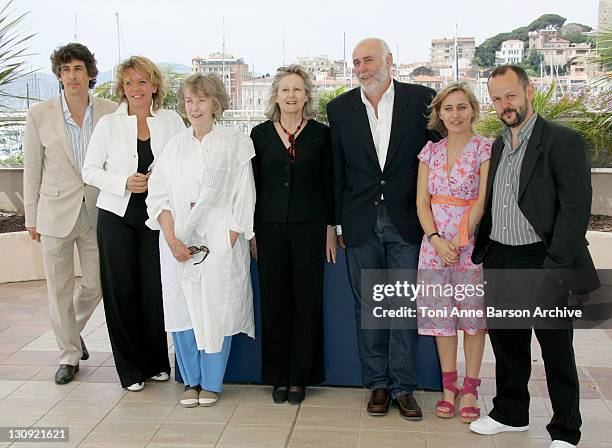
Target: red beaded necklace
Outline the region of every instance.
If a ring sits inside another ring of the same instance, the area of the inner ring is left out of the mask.
[[[295,132],[291,133],[283,126],[280,117],[278,122],[283,132],[288,136],[288,140],[290,145],[287,149],[289,157],[289,163],[292,164],[296,161],[296,151],[295,142],[296,134],[300,131],[303,124],[305,123],[303,117],[300,124],[296,128]]]

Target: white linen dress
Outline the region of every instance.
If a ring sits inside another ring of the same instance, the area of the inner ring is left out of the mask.
[[[250,257],[248,240],[253,237],[253,219],[255,203],[255,190],[251,161],[255,154],[252,141],[238,130],[215,125],[201,142],[194,137],[192,129],[188,129],[172,138],[157,160],[149,181],[147,203],[149,219],[146,224],[153,229],[159,229],[158,216],[165,209],[172,213],[176,237],[188,246],[207,246],[211,252],[202,264],[194,265],[202,259],[202,254],[197,254],[187,262],[181,263],[174,258],[161,231],[160,236],[160,250],[165,326],[168,332],[194,330],[198,350],[214,353],[221,352],[224,337],[240,333],[254,337],[253,301],[250,273]],[[230,240],[230,229],[240,234],[232,249]]]

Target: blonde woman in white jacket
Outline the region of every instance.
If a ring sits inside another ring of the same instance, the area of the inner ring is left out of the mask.
[[[148,181],[156,159],[171,137],[184,129],[183,121],[177,113],[160,108],[166,91],[161,70],[146,57],[134,56],[119,64],[116,70],[115,94],[121,103],[116,112],[99,121],[91,137],[83,169],[83,181],[100,189],[97,204],[98,209],[98,238],[103,296],[107,325],[116,367],[122,387],[132,391],[141,391],[147,378],[163,382],[169,378],[170,369],[163,313],[158,240],[159,232],[149,229],[144,223],[148,219],[145,201],[148,190]]]

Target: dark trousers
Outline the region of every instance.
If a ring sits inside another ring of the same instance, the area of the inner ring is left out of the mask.
[[[146,209],[129,206],[124,217],[118,216],[111,212],[99,209],[98,222],[98,242],[101,260],[101,279],[106,320],[116,368],[123,388],[163,372],[170,373],[167,340],[164,323],[160,274],[159,242],[159,232],[150,230],[144,223],[147,218]]]
[[[411,395],[417,385],[416,372],[416,355],[419,337],[416,329],[391,328],[385,329],[363,329],[361,323],[361,309],[370,305],[362,300],[372,300],[361,296],[361,270],[366,269],[414,269],[415,281],[420,247],[420,243],[411,244],[403,240],[387,213],[385,205],[380,205],[376,224],[364,245],[347,247],[346,251],[349,280],[356,302],[356,314],[357,332],[362,372],[365,385],[371,390],[382,388],[389,389],[394,399],[407,393]]]
[[[580,441],[580,429],[582,422],[579,410],[579,384],[572,342],[573,336],[573,329],[543,329],[535,328],[534,331],[540,345],[545,368],[548,389],[553,409],[553,417],[547,428],[552,439],[565,441],[575,445]],[[496,395],[493,400],[494,408],[489,414],[491,418],[501,423],[512,426],[525,426],[529,424],[529,406],[530,398],[528,387],[531,371],[531,345],[532,329],[489,329],[489,335],[496,360]],[[487,269],[541,269],[545,254],[545,249],[542,243],[523,246],[508,246],[493,242],[484,260],[485,278]],[[506,287],[510,289],[514,286],[510,284]]]
[[[305,386],[321,383],[325,380],[323,353],[323,320],[322,315],[324,256],[326,233],[326,225],[323,221],[284,223],[256,222],[258,264],[261,298],[262,342],[262,382],[279,386]]]

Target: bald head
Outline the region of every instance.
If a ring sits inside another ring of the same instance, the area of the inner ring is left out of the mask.
[[[363,90],[367,96],[372,97],[382,96],[388,87],[391,81],[391,67],[393,63],[392,55],[388,46],[382,39],[376,38],[368,38],[359,42],[353,51],[353,70]]]
[[[365,49],[378,51],[382,58],[385,59],[391,55],[391,50],[387,43],[383,40],[379,38],[367,38],[360,41],[355,47],[353,54],[353,59],[355,54],[359,50]]]

